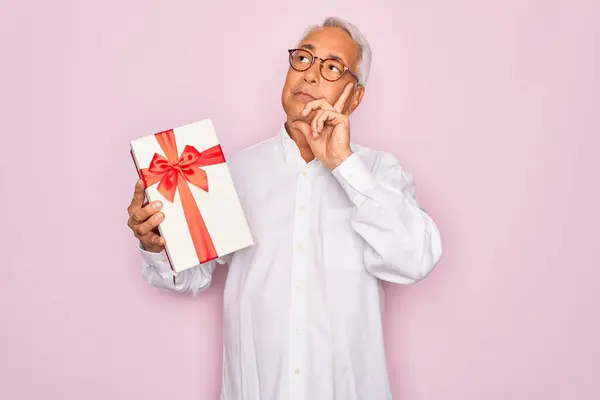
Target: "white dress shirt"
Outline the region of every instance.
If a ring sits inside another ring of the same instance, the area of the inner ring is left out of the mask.
[[[221,399],[230,400],[376,400],[391,399],[383,342],[380,281],[408,284],[421,280],[431,272],[443,253],[440,235],[434,223],[416,202],[413,179],[391,154],[352,144],[354,153],[333,171],[329,171],[317,160],[305,163],[295,143],[282,126],[279,133],[230,157],[228,164],[255,242],[252,246],[216,260],[173,275],[163,253],[142,252],[144,277],[154,286],[182,293],[196,295],[209,287],[214,269],[225,263],[230,264],[224,291],[224,344]]]

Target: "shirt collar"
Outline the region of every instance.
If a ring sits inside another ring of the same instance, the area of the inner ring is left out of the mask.
[[[294,161],[295,158],[300,157],[300,153],[296,143],[292,140],[287,131],[284,123],[281,125],[279,133],[279,138],[281,146],[282,151],[286,162]]]

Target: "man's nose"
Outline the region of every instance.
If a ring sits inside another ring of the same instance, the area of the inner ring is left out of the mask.
[[[308,83],[313,84],[318,83],[319,75],[320,74],[319,69],[319,64],[318,60],[314,60],[316,61],[304,72],[304,76],[303,79]]]

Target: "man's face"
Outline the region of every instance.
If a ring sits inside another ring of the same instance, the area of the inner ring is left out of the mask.
[[[301,120],[310,122],[314,114],[302,118],[301,113],[307,103],[313,100],[324,98],[329,104],[334,105],[346,85],[352,82],[356,87],[357,81],[348,71],[339,80],[332,82],[324,79],[320,72],[320,60],[316,58],[314,64],[305,71],[298,71],[289,67],[282,93],[282,105],[288,117],[288,121]],[[349,35],[343,29],[332,27],[315,29],[299,44],[298,48],[305,49],[314,55],[323,59],[332,58],[337,58],[353,72],[357,71],[359,56],[359,51]],[[347,102],[348,113],[352,112],[358,105],[362,97],[363,87],[354,90]]]

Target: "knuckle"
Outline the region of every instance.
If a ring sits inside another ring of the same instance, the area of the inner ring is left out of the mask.
[[[146,231],[143,225],[142,225],[135,227],[135,232],[140,236],[144,236],[146,233]]]

